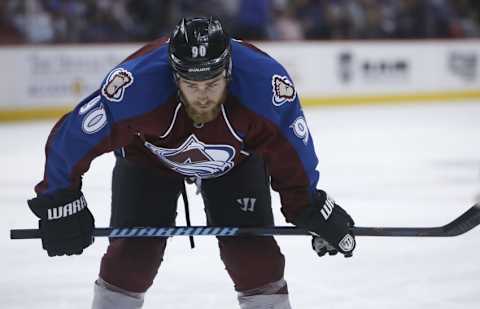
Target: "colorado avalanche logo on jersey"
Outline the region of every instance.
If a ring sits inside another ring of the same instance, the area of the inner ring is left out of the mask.
[[[272,93],[273,91],[272,103],[276,106],[280,106],[287,102],[293,102],[297,96],[296,91],[292,83],[287,76],[281,76],[276,74],[272,76]]]
[[[132,74],[128,71],[122,68],[117,68],[110,73],[107,77],[105,83],[102,88],[102,93],[106,98],[108,100],[114,102],[119,102],[123,99],[124,93],[126,88],[133,84],[133,78]]]
[[[221,176],[230,170],[234,165],[235,149],[229,145],[221,145],[206,144],[200,141],[196,136],[192,134],[186,140],[180,147],[173,149],[162,148],[154,145],[148,142],[144,142],[146,147],[173,170],[187,176],[194,176],[202,178],[209,178]]]

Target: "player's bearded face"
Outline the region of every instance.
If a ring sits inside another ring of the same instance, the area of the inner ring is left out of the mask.
[[[205,123],[213,120],[219,115],[221,104],[225,101],[226,95],[226,89],[227,83],[224,72],[214,78],[202,81],[194,81],[185,79],[180,77],[178,81],[178,87],[180,91],[181,99],[185,105],[186,111],[190,118],[196,123]]]

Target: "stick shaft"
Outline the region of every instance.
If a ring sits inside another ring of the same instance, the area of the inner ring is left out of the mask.
[[[219,227],[197,226],[177,226],[175,227],[144,227],[122,228],[97,228],[93,231],[95,237],[125,238],[152,237],[195,236],[249,236],[312,235],[308,230],[295,227]],[[480,205],[475,205],[453,221],[443,226],[435,227],[353,227],[352,231],[355,236],[398,237],[449,237],[463,234],[480,224]],[[10,231],[10,239],[32,239],[41,238],[41,232],[37,229],[15,229]]]

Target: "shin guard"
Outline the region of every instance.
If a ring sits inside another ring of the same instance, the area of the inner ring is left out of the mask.
[[[288,294],[287,283],[282,278],[281,280],[267,284],[263,286],[254,289],[238,292],[238,298],[239,304],[241,309],[263,309],[267,308],[272,309],[292,309],[289,301]]]
[[[93,300],[92,309],[138,309],[142,308],[144,300],[144,293],[137,293],[129,292],[118,287],[111,285],[100,278],[95,282],[94,291],[94,296]]]

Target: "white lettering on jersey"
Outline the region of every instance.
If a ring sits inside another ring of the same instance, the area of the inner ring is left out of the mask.
[[[302,116],[300,116],[290,125],[295,135],[302,140],[305,145],[307,145],[309,138],[309,133],[305,118]]]
[[[100,95],[98,95],[84,105],[79,109],[79,115],[83,115],[84,114],[90,110],[99,102],[101,98]]]
[[[106,112],[103,106],[100,106],[100,107],[93,110],[88,113],[84,118],[82,122],[82,131],[87,134],[92,134],[97,132],[101,130],[107,123],[107,117]]]

